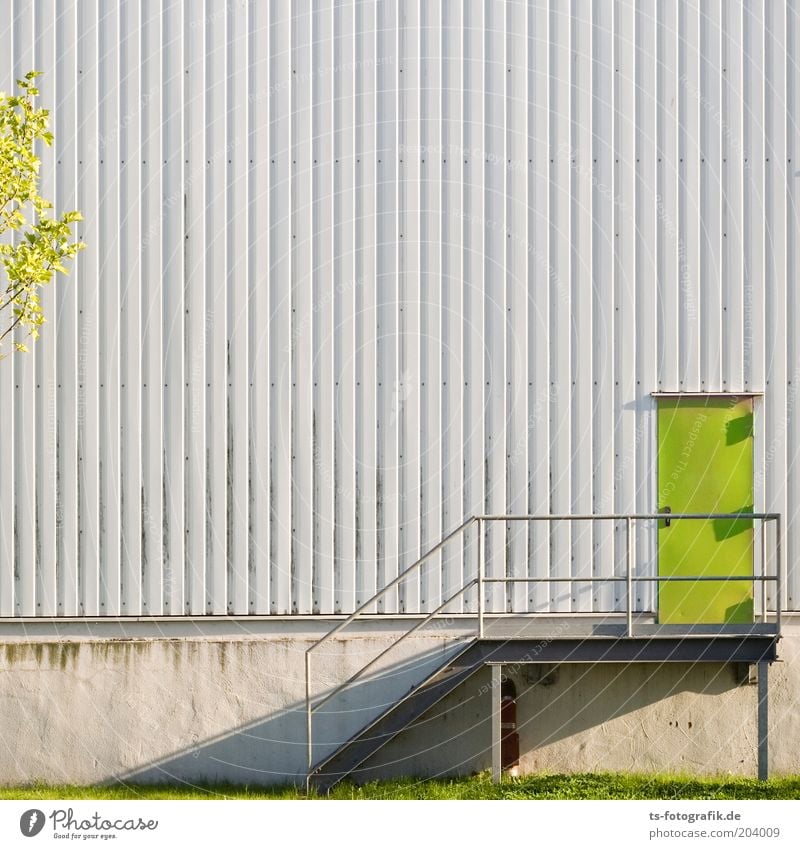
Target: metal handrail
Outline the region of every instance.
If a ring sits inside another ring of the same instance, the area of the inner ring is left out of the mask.
[[[610,576],[606,577],[555,577],[551,578],[509,577],[491,578],[485,576],[482,583],[551,583],[616,582],[626,581],[627,577],[617,576]],[[754,580],[777,581],[776,576],[709,576],[638,576],[633,579],[637,582],[685,581],[696,582],[707,581],[711,582],[742,581],[753,582]]]
[[[731,519],[754,520],[780,520],[780,514],[767,512],[689,513],[671,513],[575,514],[494,514],[476,515],[471,518],[486,521],[563,521],[630,520],[677,519]]]
[[[421,628],[453,601],[478,583],[478,579],[474,578],[428,614],[397,640],[362,667],[349,679],[341,684],[314,704],[312,710],[317,710],[333,698],[354,680],[373,666],[384,656],[401,642]]]
[[[309,770],[313,767],[312,719],[312,714],[349,686],[354,681],[371,668],[390,651],[395,649],[401,642],[423,627],[448,605],[478,583],[477,577],[465,585],[403,635],[356,672],[348,679],[311,706],[310,699],[307,705],[307,715],[308,755]]]
[[[464,521],[461,525],[445,537],[440,542],[407,568],[401,572],[389,583],[356,609],[345,619],[306,650],[305,659],[307,734],[308,766],[310,770],[313,766],[313,742],[312,717],[314,712],[349,685],[402,640],[420,628],[444,607],[476,583],[480,584],[482,574],[479,566],[479,577],[465,586],[404,635],[338,687],[315,704],[312,704],[311,691],[311,656],[314,651],[350,624],[369,607],[373,605],[389,591],[399,584],[424,563],[467,529],[477,522],[480,528],[479,517],[473,516]],[[482,611],[482,602],[479,597],[479,610]]]
[[[782,546],[781,517],[778,513],[732,513],[676,513],[503,515],[475,515],[470,517],[338,624],[306,650],[305,659],[308,769],[313,770],[313,713],[345,689],[405,639],[423,627],[450,604],[474,586],[478,585],[477,638],[483,638],[485,605],[483,584],[626,582],[626,637],[633,637],[633,583],[638,582],[711,582],[744,581],[756,583],[776,582],[776,633],[780,634],[782,598],[781,593]],[[365,611],[474,524],[478,525],[478,564],[477,577],[473,578],[345,681],[314,703],[311,694],[311,655],[319,647],[346,628]],[[622,576],[552,577],[543,578],[517,577],[485,577],[485,527],[489,522],[621,521],[626,522],[626,574]],[[663,520],[709,520],[714,519],[761,521],[761,575],[742,576],[634,576],[633,551],[634,547],[633,522],[638,521]],[[765,523],[776,521],[775,575],[766,575],[767,560]],[[762,622],[768,617],[766,592],[762,590]]]

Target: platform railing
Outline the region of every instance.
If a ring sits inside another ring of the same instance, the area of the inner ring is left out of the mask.
[[[313,714],[350,686],[407,638],[421,629],[469,590],[476,586],[478,594],[476,638],[483,639],[485,635],[486,604],[485,591],[487,585],[497,584],[610,583],[625,583],[625,638],[634,638],[634,585],[641,582],[660,584],[670,582],[747,582],[761,585],[761,621],[766,624],[769,615],[766,583],[775,583],[775,634],[780,635],[782,602],[781,581],[783,568],[781,518],[779,513],[671,513],[614,514],[480,515],[470,517],[307,649],[305,655],[305,677],[308,769],[313,770]],[[477,558],[477,577],[468,580],[459,589],[343,682],[315,701],[312,694],[312,656],[314,652],[362,616],[388,593],[402,583],[450,543],[463,536],[473,525],[477,525],[478,535]],[[491,523],[554,523],[601,522],[625,523],[625,575],[543,577],[486,576],[486,530]],[[683,521],[735,520],[760,522],[760,575],[636,575],[634,557],[636,524],[643,521]],[[769,558],[766,525],[775,522],[774,558]],[[767,566],[771,560],[774,564],[774,573],[770,574]],[[570,616],[568,612],[554,615]]]

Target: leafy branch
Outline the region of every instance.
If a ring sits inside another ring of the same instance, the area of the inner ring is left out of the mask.
[[[51,282],[55,273],[67,274],[66,263],[74,258],[86,245],[73,239],[72,224],[83,219],[79,211],[68,211],[60,217],[51,216],[52,203],[40,196],[38,189],[40,161],[36,151],[38,141],[52,146],[53,137],[49,130],[49,110],[36,107],[35,98],[40,93],[34,82],[41,72],[31,71],[18,82],[19,94],[9,95],[0,91],[0,241],[0,258],[7,280],[6,288],[0,292],[0,315],[8,315],[7,327],[0,329],[0,358],[6,355],[3,346],[7,337],[16,335],[14,349],[24,352],[28,350],[21,338],[38,339],[40,327],[46,320],[41,307],[39,288]]]

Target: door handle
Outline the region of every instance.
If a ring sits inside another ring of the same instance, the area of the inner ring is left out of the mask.
[[[671,513],[671,507],[669,506],[665,506],[662,510],[661,512],[667,514]],[[670,527],[671,521],[669,518],[665,518],[665,527]]]

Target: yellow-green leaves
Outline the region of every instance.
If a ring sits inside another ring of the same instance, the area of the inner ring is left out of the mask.
[[[83,219],[79,211],[68,211],[59,218],[51,217],[52,203],[38,195],[39,159],[36,150],[37,142],[52,145],[53,137],[48,128],[49,110],[36,108],[35,97],[40,93],[33,82],[40,72],[31,71],[18,81],[19,94],[11,95],[0,91],[0,240],[0,260],[7,280],[0,281],[0,359],[5,355],[4,344],[9,336],[13,342],[13,349],[20,352],[29,351],[22,338],[38,339],[39,328],[45,320],[37,289],[51,281],[55,273],[67,273],[66,263],[86,246],[73,238],[71,225]]]

